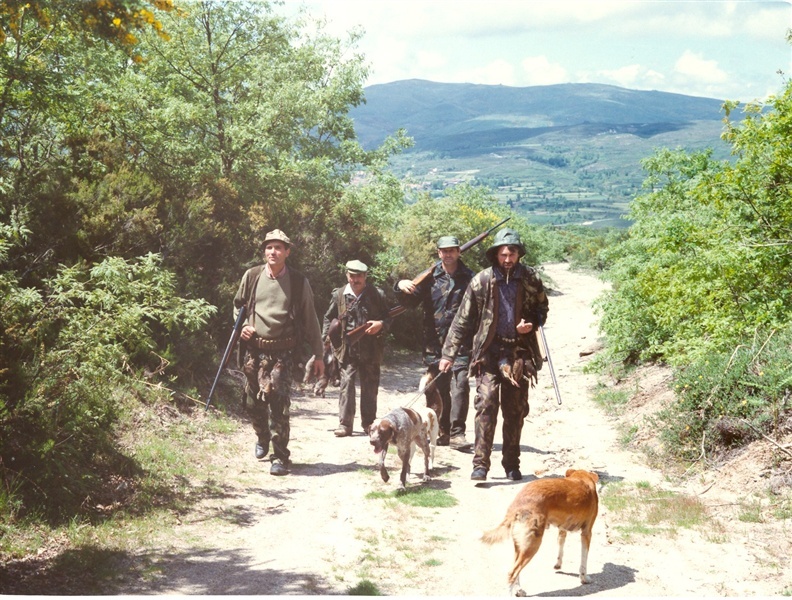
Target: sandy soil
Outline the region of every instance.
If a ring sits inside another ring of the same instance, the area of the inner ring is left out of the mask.
[[[141,559],[151,563],[146,580],[122,581],[120,594],[218,594],[283,595],[344,594],[363,579],[373,582],[383,594],[402,596],[506,596],[506,573],[512,561],[511,543],[485,547],[478,539],[482,530],[498,525],[509,503],[524,483],[541,476],[562,475],[569,466],[597,471],[604,486],[620,481],[639,482],[699,496],[710,510],[712,529],[682,530],[675,535],[637,535],[626,541],[616,530],[620,517],[600,505],[587,568],[594,582],[584,586],[578,581],[579,535],[569,535],[565,563],[559,573],[553,570],[556,552],[555,532],[551,530],[537,556],[523,571],[522,583],[529,596],[697,596],[778,595],[792,588],[787,524],[770,518],[759,524],[738,519],[740,507],[753,491],[761,504],[767,481],[749,458],[674,481],[646,464],[643,453],[619,446],[619,422],[603,413],[590,398],[597,379],[583,370],[592,355],[579,355],[596,347],[597,335],[591,303],[604,287],[596,278],[573,272],[562,264],[545,266],[553,284],[546,330],[564,404],[558,405],[546,367],[531,395],[531,411],[522,434],[522,482],[508,481],[500,466],[500,443],[497,437],[489,481],[477,485],[470,480],[472,455],[445,447],[438,448],[432,480],[423,483],[414,475],[407,487],[427,486],[448,491],[458,503],[450,508],[415,508],[391,499],[366,497],[373,492],[393,493],[398,482],[399,458],[389,454],[390,483],[383,483],[375,467],[376,459],[357,421],[353,437],[337,439],[331,434],[337,423],[337,388],[329,388],[325,400],[296,392],[292,416],[292,474],[280,478],[269,475],[269,462],[258,462],[252,455],[254,435],[246,423],[227,442],[237,449],[228,461],[224,491],[194,507],[173,536],[162,542],[162,548],[141,550]],[[384,367],[378,414],[414,402],[421,369],[418,356],[392,355]],[[642,425],[644,415],[661,402],[667,373],[655,369],[628,384],[641,392],[627,419]],[[468,417],[468,437],[472,439],[473,410]],[[767,443],[751,450],[769,452]]]

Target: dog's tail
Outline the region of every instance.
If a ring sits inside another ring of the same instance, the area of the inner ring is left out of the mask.
[[[510,534],[512,523],[512,518],[507,517],[503,522],[493,529],[483,532],[481,538],[480,538],[482,542],[490,545],[504,541]]]
[[[421,392],[425,392],[431,383],[434,378],[433,374],[426,372],[421,378],[419,382],[418,391]]]

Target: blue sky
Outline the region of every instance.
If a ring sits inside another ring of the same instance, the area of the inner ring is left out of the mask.
[[[786,32],[792,25],[791,2],[751,0],[738,1],[706,0],[685,1],[515,0],[288,0],[278,11],[292,12],[301,5],[314,17],[327,18],[326,31],[340,38],[357,26],[366,32],[356,48],[365,55],[373,71],[365,85],[414,78],[436,81],[523,86],[592,82],[610,84],[633,89],[656,90],[723,99],[750,101],[781,91],[792,70],[792,47],[786,41]]]

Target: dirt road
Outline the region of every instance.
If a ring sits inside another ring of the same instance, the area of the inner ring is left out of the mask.
[[[292,415],[292,474],[279,478],[268,475],[268,465],[252,457],[253,433],[246,423],[233,437],[222,491],[193,510],[176,532],[158,548],[141,549],[139,559],[150,565],[145,576],[122,580],[118,594],[308,595],[345,593],[362,580],[371,581],[385,596],[506,596],[506,573],[512,559],[511,543],[488,547],[477,540],[482,530],[497,525],[520,486],[538,476],[561,475],[571,466],[598,471],[604,486],[618,481],[643,482],[663,488],[702,493],[716,521],[723,526],[717,536],[701,530],[683,530],[674,536],[645,535],[626,541],[614,533],[614,517],[602,505],[595,528],[588,568],[594,582],[584,586],[578,580],[579,535],[569,535],[564,567],[555,573],[555,532],[551,530],[537,556],[523,572],[522,584],[530,596],[685,596],[777,595],[791,585],[786,531],[763,532],[735,517],[734,489],[726,490],[702,480],[692,481],[688,490],[670,485],[661,473],[646,467],[641,454],[620,449],[617,426],[590,399],[596,377],[582,372],[588,358],[579,355],[597,340],[591,303],[604,287],[596,278],[568,271],[565,265],[547,265],[546,270],[554,284],[546,330],[564,404],[558,406],[546,369],[541,373],[539,386],[531,392],[531,411],[522,433],[522,482],[508,481],[500,468],[500,444],[497,438],[489,480],[476,486],[470,479],[471,455],[444,447],[438,448],[432,481],[424,483],[412,477],[407,487],[424,485],[447,491],[457,502],[454,507],[428,508],[408,506],[391,498],[366,497],[373,492],[394,492],[399,459],[389,455],[390,483],[384,484],[374,466],[376,459],[357,422],[354,436],[337,440],[331,431],[337,426],[337,389],[329,388],[326,400],[296,394]],[[384,367],[378,414],[413,401],[421,369],[418,356],[397,355]],[[468,417],[468,435],[472,439],[473,410]]]

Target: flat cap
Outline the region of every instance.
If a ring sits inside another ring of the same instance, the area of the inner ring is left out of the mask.
[[[367,273],[368,268],[366,264],[358,260],[352,260],[347,262],[345,266],[347,271],[351,273]]]
[[[287,246],[291,246],[291,242],[289,238],[283,231],[279,229],[275,229],[267,233],[263,243],[265,246],[267,242],[274,241],[280,241],[287,245]]]
[[[460,243],[457,237],[453,236],[443,236],[438,239],[437,245],[437,249],[460,247]]]

